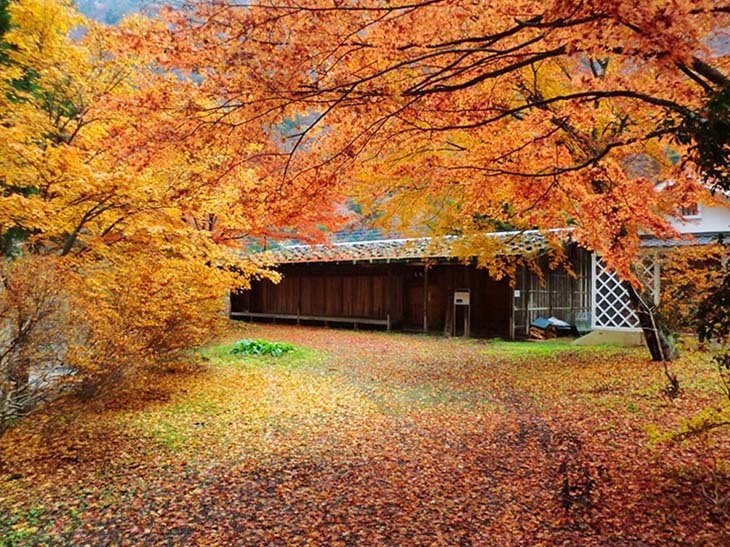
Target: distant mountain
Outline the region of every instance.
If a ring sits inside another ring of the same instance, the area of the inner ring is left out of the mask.
[[[159,0],[76,0],[76,4],[80,12],[86,16],[97,20],[103,23],[112,25],[118,23],[121,18],[129,13],[138,12],[145,8],[155,4],[160,4]]]

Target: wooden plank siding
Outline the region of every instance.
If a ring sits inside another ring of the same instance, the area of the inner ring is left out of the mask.
[[[290,264],[281,266],[282,280],[278,285],[265,280],[253,282],[251,290],[231,295],[231,315],[259,319],[301,319],[305,321],[355,323],[373,322],[408,331],[423,331],[425,325],[429,332],[443,332],[452,328],[446,323],[453,315],[453,292],[457,289],[470,289],[472,294],[471,334],[475,336],[509,336],[510,292],[508,281],[494,281],[483,271],[457,263],[427,265],[422,263],[358,264],[325,263],[321,264]]]
[[[387,299],[399,296],[398,290],[386,267],[360,269],[347,265],[341,268],[321,265],[287,265],[281,267],[282,279],[277,285],[266,280],[252,282],[251,290],[231,295],[232,313],[248,312],[257,314],[296,315],[312,317],[325,317],[334,319],[363,318],[386,320],[389,308],[396,314],[402,306],[388,305]]]
[[[555,316],[573,322],[576,312],[590,311],[590,254],[573,248],[570,255],[577,277],[572,277],[563,271],[546,271],[544,283],[535,273],[524,270],[518,272],[514,288],[520,291],[520,298],[515,297],[509,280],[493,280],[485,270],[453,261],[425,263],[418,261],[388,262],[341,262],[282,264],[279,269],[284,277],[278,285],[265,280],[253,282],[251,290],[231,295],[231,316],[252,319],[288,319],[306,322],[355,324],[375,324],[400,330],[421,332],[425,328],[430,332],[463,334],[465,309],[453,306],[454,290],[470,291],[470,335],[477,337],[525,337],[530,324],[538,315]]]

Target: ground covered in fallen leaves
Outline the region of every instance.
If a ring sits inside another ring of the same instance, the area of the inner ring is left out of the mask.
[[[631,545],[730,545],[730,433],[726,427],[681,442],[666,440],[667,434],[682,428],[682,421],[723,402],[708,357],[690,353],[673,367],[685,389],[678,399],[665,397],[662,369],[646,359],[644,351],[572,347],[561,342],[511,343],[293,327],[232,325],[229,339],[203,353],[204,366],[196,371],[152,373],[135,395],[32,417],[0,439],[0,545]],[[277,358],[230,355],[234,340],[245,337],[293,343],[298,348]]]

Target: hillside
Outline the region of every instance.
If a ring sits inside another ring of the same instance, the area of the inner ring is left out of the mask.
[[[77,0],[77,6],[82,13],[87,16],[107,24],[116,24],[126,14],[137,11],[154,4],[154,0]]]

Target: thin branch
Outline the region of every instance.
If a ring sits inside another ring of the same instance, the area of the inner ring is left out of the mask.
[[[452,124],[444,126],[431,126],[427,128],[417,128],[421,130],[426,130],[440,132],[445,131],[473,129],[485,126],[507,117],[512,117],[532,108],[542,108],[555,103],[577,100],[595,100],[605,98],[625,98],[634,99],[657,106],[663,107],[683,115],[690,113],[690,109],[675,102],[628,90],[613,90],[611,91],[588,91],[556,96],[545,99],[536,100],[513,108],[504,110],[497,115],[469,124]]]
[[[405,90],[402,95],[423,96],[436,93],[444,93],[456,91],[472,87],[484,81],[506,74],[513,72],[537,62],[562,55],[567,52],[566,46],[560,46],[553,49],[535,54],[520,61],[495,70],[484,73],[467,81],[456,84],[435,86],[429,89],[411,90]]]

